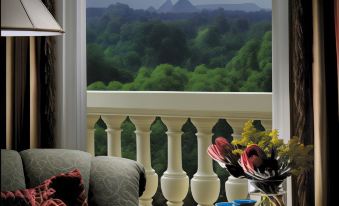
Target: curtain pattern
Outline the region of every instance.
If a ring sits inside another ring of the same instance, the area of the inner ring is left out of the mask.
[[[297,135],[304,144],[314,144],[313,132],[312,89],[312,42],[313,38],[312,33],[312,5],[309,0],[291,0],[290,3],[290,90],[291,122],[291,135]],[[305,171],[305,173],[300,175],[296,178],[292,178],[293,198],[293,205],[306,206],[314,205],[314,188],[313,171]]]
[[[54,133],[55,123],[55,59],[54,54],[55,42],[54,37],[36,37],[36,54],[38,77],[37,76],[38,90],[38,123],[38,135],[39,147],[48,148],[54,147],[55,131]],[[13,66],[13,72],[14,76],[13,83],[13,110],[12,112],[13,126],[11,130],[13,133],[12,138],[12,149],[19,151],[30,148],[30,105],[29,62],[30,55],[29,50],[29,37],[14,37]],[[1,112],[6,110],[6,61],[6,38],[1,37],[1,98],[0,103],[1,119],[0,123],[1,129],[1,148],[6,148],[6,112]],[[54,13],[54,0],[43,0],[43,2],[53,15]]]

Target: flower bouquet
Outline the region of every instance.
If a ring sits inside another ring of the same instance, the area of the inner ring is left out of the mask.
[[[216,161],[233,176],[239,178],[247,178],[252,186],[256,189],[255,193],[260,194],[261,198],[259,205],[268,205],[281,206],[285,205],[283,198],[282,183],[289,175],[297,175],[309,169],[313,164],[313,146],[310,145],[306,146],[300,143],[299,138],[293,137],[286,145],[283,140],[278,138],[278,130],[266,131],[260,131],[253,126],[253,121],[248,121],[245,124],[241,138],[233,140],[230,144],[224,137],[219,137],[215,139],[215,144],[210,145],[208,149],[209,156]]]

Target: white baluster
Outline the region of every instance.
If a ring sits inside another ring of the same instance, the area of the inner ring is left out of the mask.
[[[152,206],[152,198],[155,194],[157,190],[158,184],[158,176],[155,172],[151,165],[151,161],[150,140],[150,127],[155,118],[148,116],[131,116],[130,119],[134,124],[136,128],[137,149],[137,161],[143,165],[145,169],[146,177],[146,186],[145,190],[143,194],[139,199],[139,206]]]
[[[199,206],[212,206],[217,199],[219,195],[220,191],[220,181],[216,174],[215,174],[213,170],[212,159],[208,156],[207,151],[208,146],[211,144],[212,132],[211,132],[213,127],[217,121],[217,119],[211,118],[192,118],[193,123],[197,129],[198,149],[198,169],[191,181],[191,187],[193,198],[197,202]]]
[[[181,136],[182,134],[181,129],[187,118],[168,117],[164,117],[162,120],[168,128],[167,134],[168,138],[168,166],[166,170],[161,178],[161,186],[162,192],[164,196],[167,200],[167,205],[172,206],[183,206],[183,201],[186,196],[188,192],[189,185],[189,181],[188,177],[184,171],[183,172],[182,163]]]
[[[107,154],[108,156],[112,156],[121,157],[121,126],[122,122],[126,119],[126,116],[114,115],[102,115],[102,119],[105,123],[107,126],[106,132],[107,134]]]
[[[88,152],[94,156],[95,154],[95,125],[99,118],[99,115],[88,115],[87,118],[87,152]]]

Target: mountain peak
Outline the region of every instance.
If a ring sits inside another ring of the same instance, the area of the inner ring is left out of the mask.
[[[240,11],[251,12],[263,10],[259,6],[254,3],[236,3],[234,4],[208,4],[196,5],[196,8],[200,10],[212,10],[223,9],[226,11]]]
[[[167,13],[172,11],[173,5],[172,1],[171,0],[167,0],[159,7],[158,12],[163,13]]]
[[[199,10],[188,0],[179,0],[173,7],[172,12],[177,13],[189,13],[196,12]]]

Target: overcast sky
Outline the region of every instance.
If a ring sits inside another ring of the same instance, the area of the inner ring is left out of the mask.
[[[87,0],[87,7],[106,7],[111,4],[117,3],[118,2],[128,4],[131,8],[138,9],[146,9],[152,6],[157,9],[162,4],[166,1],[164,0]],[[243,3],[251,2],[255,3],[260,7],[265,8],[269,8],[269,10],[272,6],[272,0],[190,0],[190,1],[193,5],[206,4],[212,4]],[[173,4],[174,3],[178,0],[172,0]]]

